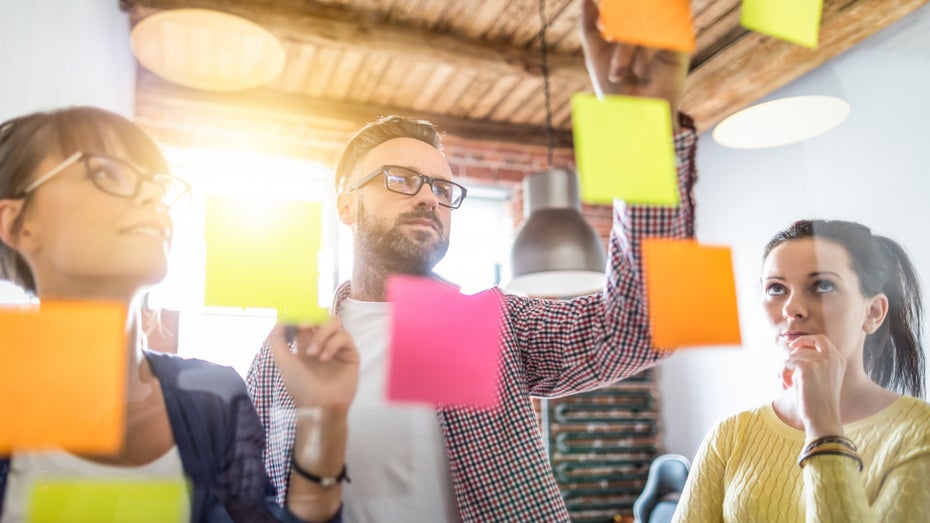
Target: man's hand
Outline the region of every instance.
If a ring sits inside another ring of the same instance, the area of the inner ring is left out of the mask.
[[[606,95],[625,95],[666,99],[674,116],[677,112],[682,96],[691,57],[687,53],[605,40],[598,28],[598,9],[596,0],[582,0],[581,37],[586,63],[595,91],[600,98]],[[677,129],[677,118],[673,118],[673,123]]]
[[[285,338],[285,327],[277,324],[268,336],[276,364],[288,391],[293,397],[298,408],[307,407],[348,408],[354,398],[357,389],[359,372],[359,355],[351,336],[345,331],[337,318],[332,318],[328,323],[318,326],[307,326],[297,327],[295,351],[291,351]]]

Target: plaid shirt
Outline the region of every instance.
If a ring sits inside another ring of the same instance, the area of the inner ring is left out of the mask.
[[[554,479],[529,397],[556,397],[598,388],[633,374],[655,363],[661,356],[651,346],[640,267],[640,237],[693,238],[693,202],[695,131],[685,126],[675,137],[681,204],[678,208],[627,206],[616,200],[614,207],[614,223],[609,242],[609,272],[604,292],[565,301],[548,300],[502,295],[506,310],[503,329],[500,404],[495,410],[484,410],[448,405],[438,406],[436,412],[447,450],[456,502],[464,522],[519,521],[570,521]],[[274,364],[273,356],[267,342],[253,361],[247,380],[248,389],[267,433],[265,464],[283,504],[289,472],[289,459],[295,436],[295,407]],[[336,291],[333,311],[349,293],[348,281]],[[364,474],[364,469],[356,469],[354,474]]]

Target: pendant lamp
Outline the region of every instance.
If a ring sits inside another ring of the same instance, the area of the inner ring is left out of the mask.
[[[523,182],[524,192],[524,221],[520,227],[512,247],[511,257],[513,277],[507,286],[508,290],[526,295],[559,298],[572,297],[599,291],[605,285],[605,252],[600,239],[581,214],[577,175],[566,168],[551,168],[526,176]]]
[[[557,298],[567,298],[597,292],[604,287],[606,258],[601,240],[582,216],[577,174],[568,167],[552,167],[552,151],[553,147],[550,98],[546,43],[546,23],[544,0],[540,0],[542,73],[544,81],[546,124],[548,143],[548,169],[526,176],[523,181],[524,219],[513,244],[511,254],[512,278],[505,287],[510,291],[531,296]]]

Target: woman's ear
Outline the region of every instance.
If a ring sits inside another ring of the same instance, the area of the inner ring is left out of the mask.
[[[357,199],[356,193],[339,192],[337,195],[337,210],[340,221],[344,224],[350,226],[354,225],[356,217]]]
[[[21,213],[24,200],[20,199],[15,200],[11,199],[0,200],[0,241],[7,245],[15,246],[18,234],[14,234],[13,230],[16,222]]]
[[[888,298],[885,294],[879,293],[870,299],[863,326],[863,330],[870,335],[877,331],[883,323],[887,315],[889,306]]]

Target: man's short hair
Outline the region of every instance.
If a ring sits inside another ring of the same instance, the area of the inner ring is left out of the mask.
[[[371,121],[354,134],[344,149],[335,172],[335,187],[337,191],[343,189],[350,175],[360,161],[366,154],[379,145],[389,140],[397,138],[411,138],[419,140],[442,152],[442,138],[437,127],[430,122],[409,117],[392,115],[393,116],[383,116]]]

